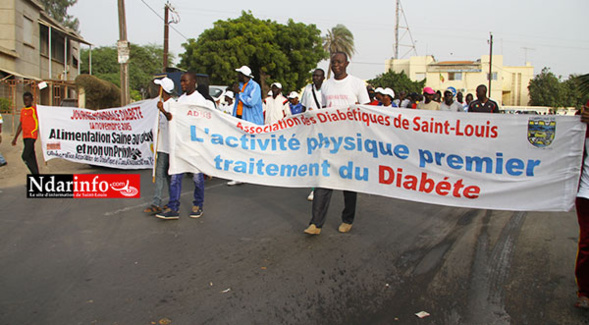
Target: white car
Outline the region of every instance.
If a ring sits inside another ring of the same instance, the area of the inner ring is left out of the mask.
[[[209,88],[209,93],[211,97],[215,100],[215,102],[221,105],[225,104],[225,96],[224,96],[226,92],[227,86],[214,85],[210,85]]]

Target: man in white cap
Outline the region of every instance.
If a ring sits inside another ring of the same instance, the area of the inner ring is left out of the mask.
[[[171,79],[164,77],[165,78],[153,80],[155,84],[161,86],[161,97],[157,104],[159,111],[157,131],[157,139],[155,151],[157,157],[155,167],[155,183],[154,194],[151,206],[144,210],[145,213],[154,214],[159,213],[163,211],[162,204],[162,191],[166,182],[168,189],[170,184],[170,175],[168,174],[169,164],[169,145],[168,122],[173,117],[169,111],[169,105],[172,100],[172,96],[175,92],[175,87],[174,83]]]
[[[274,82],[271,86],[271,95],[264,99],[263,104],[264,113],[265,119],[265,124],[270,124],[274,123],[283,118],[290,115],[290,111],[288,103],[288,99],[282,94],[282,85],[278,82]]]
[[[231,114],[233,113],[234,103],[234,93],[231,91],[229,90],[225,92],[225,104],[220,106],[220,110],[224,112],[224,113]]]
[[[390,88],[387,87],[382,90],[382,95],[381,99],[382,107],[397,107],[397,105],[393,102],[395,95],[394,91]]]
[[[253,80],[252,70],[247,66],[243,66],[235,70],[238,72],[239,92],[235,94],[235,105],[233,113],[233,116],[240,118],[246,121],[260,125],[264,125],[263,109],[260,85]]]
[[[239,83],[236,90],[234,109],[232,115],[236,117],[255,124],[262,125],[264,124],[264,117],[261,90],[259,84],[253,80],[252,70],[247,66],[243,66],[236,70],[238,73],[238,79]],[[226,184],[230,186],[242,184],[238,181],[232,180]]]
[[[288,97],[290,109],[290,114],[292,115],[299,114],[305,112],[305,108],[299,101],[299,96],[297,92],[294,91],[290,93]]]

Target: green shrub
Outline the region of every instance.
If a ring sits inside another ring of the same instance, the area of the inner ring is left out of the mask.
[[[12,103],[10,99],[1,97],[3,98],[0,98],[0,113],[10,113],[11,111]]]

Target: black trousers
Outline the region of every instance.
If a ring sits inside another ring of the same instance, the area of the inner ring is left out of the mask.
[[[331,198],[333,191],[332,189],[318,188],[314,188],[314,195],[312,207],[312,218],[309,224],[315,224],[319,229],[324,225]],[[342,222],[349,224],[352,224],[354,220],[357,200],[357,192],[343,191],[345,208],[342,212]]]
[[[21,156],[23,160],[32,174],[35,175],[39,174],[38,168],[35,151],[35,143],[36,139],[27,138],[23,139],[24,145],[22,156]]]

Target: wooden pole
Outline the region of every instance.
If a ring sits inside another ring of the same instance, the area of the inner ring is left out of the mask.
[[[165,7],[164,20],[164,34],[163,55],[163,72],[165,73],[167,72],[168,62],[168,58],[169,36],[169,3],[166,3]]]
[[[491,32],[490,35],[490,51],[489,70],[489,74],[488,93],[488,98],[491,98],[491,94],[492,76],[493,78],[492,71],[492,61],[493,43],[493,36]]]
[[[128,66],[128,62],[120,62],[120,73],[121,95],[121,106],[126,106],[129,102],[129,87]],[[127,40],[126,22],[124,0],[118,0],[119,29],[120,38],[119,36],[120,43],[128,45]],[[129,51],[127,46],[126,51]],[[119,47],[119,53],[121,50]]]

